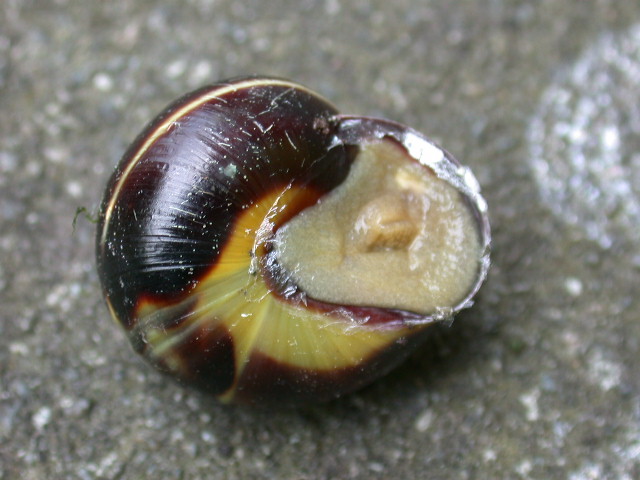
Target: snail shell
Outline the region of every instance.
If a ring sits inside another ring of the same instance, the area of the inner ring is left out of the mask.
[[[472,173],[417,132],[398,124],[374,118],[341,116],[329,102],[301,85],[275,78],[255,77],[236,79],[197,90],[173,103],[142,132],[125,154],[109,182],[101,205],[97,236],[97,266],[105,298],[113,318],[125,329],[135,350],[159,369],[226,402],[263,403],[293,403],[328,400],[363,386],[397,365],[419,344],[432,322],[447,319],[470,303],[487,273],[490,237],[485,204]]]

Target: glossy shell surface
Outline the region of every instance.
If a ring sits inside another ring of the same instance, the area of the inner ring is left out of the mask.
[[[432,322],[445,319],[470,304],[488,269],[489,231],[484,201],[470,172],[420,134],[398,124],[377,119],[341,116],[329,102],[303,86],[284,80],[258,77],[233,80],[198,90],[173,103],[142,132],[124,156],[108,184],[101,207],[97,236],[97,265],[106,301],[113,318],[125,329],[135,350],[161,371],[228,402],[259,403],[295,403],[327,400],[361,387],[396,366],[420,343]],[[280,227],[343,182],[362,142],[386,138],[403,147],[411,157],[456,187],[466,199],[477,221],[482,253],[478,261],[478,275],[467,295],[455,304],[429,315],[361,305],[336,305],[308,297],[279,266],[271,242]]]

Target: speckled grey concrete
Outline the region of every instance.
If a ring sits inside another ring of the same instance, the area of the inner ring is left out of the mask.
[[[640,218],[640,3],[614,0],[452,2],[448,0],[345,1],[235,0],[168,2],[135,1],[97,2],[2,0],[0,11],[0,479],[261,479],[621,479],[640,479],[640,237],[637,226]],[[72,222],[77,206],[95,209],[107,178],[125,148],[146,121],[174,97],[213,80],[248,73],[264,73],[293,78],[323,93],[345,112],[382,116],[409,124],[433,137],[476,172],[490,206],[494,235],[493,269],[474,307],[458,317],[452,328],[436,328],[433,339],[399,369],[365,390],[323,406],[272,413],[224,407],[199,394],[182,389],[141,363],[110,319],[101,298],[93,261],[93,224],[81,216],[74,231]]]

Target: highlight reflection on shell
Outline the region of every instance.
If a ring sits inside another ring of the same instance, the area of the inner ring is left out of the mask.
[[[238,79],[197,90],[174,103],[142,132],[126,153],[109,182],[103,201],[97,235],[98,270],[111,315],[125,328],[134,347],[158,369],[227,401],[292,403],[327,400],[363,386],[401,362],[422,340],[429,325],[466,307],[484,279],[488,267],[489,233],[485,204],[471,173],[417,132],[386,120],[342,116],[324,99],[304,87],[285,80],[259,77]],[[428,264],[419,275],[414,267],[427,257],[439,259],[436,268]],[[419,300],[430,292],[450,291],[449,297],[435,292],[431,302]],[[425,279],[442,279],[448,287],[429,285]],[[417,284],[409,293],[403,282],[415,277]],[[376,168],[383,173],[369,180],[367,171]],[[467,254],[471,262],[445,258]],[[436,218],[438,228],[428,227],[428,216]],[[443,251],[427,253],[428,243]],[[427,183],[442,192],[428,193]],[[364,162],[384,156],[370,167]]]

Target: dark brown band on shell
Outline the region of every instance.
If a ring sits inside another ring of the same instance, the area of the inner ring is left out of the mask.
[[[104,269],[103,286],[118,318],[131,328],[133,310],[142,296],[177,299],[186,295],[215,262],[239,213],[270,191],[289,184],[305,185],[318,196],[330,190],[342,181],[348,172],[350,159],[343,147],[331,145],[332,135],[330,118],[337,112],[324,100],[311,92],[295,89],[289,83],[261,82],[258,78],[230,87],[226,83],[202,89],[175,102],[162,117],[148,127],[125,155],[109,184],[99,226],[98,263]]]

